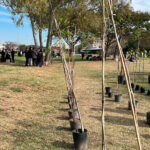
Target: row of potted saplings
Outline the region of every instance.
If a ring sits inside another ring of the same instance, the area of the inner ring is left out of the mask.
[[[136,91],[140,91],[141,93],[145,93],[146,91],[144,87],[140,87],[140,85],[136,85],[135,87],[134,83],[131,83],[131,85],[132,89]],[[118,84],[122,84],[125,85],[126,83],[125,77],[123,75],[119,75],[118,78]],[[112,89],[111,87],[106,87],[106,94],[108,94],[108,97],[112,97],[113,96]],[[120,102],[122,99],[122,94],[117,94],[119,95],[115,95],[115,102]],[[147,118],[147,124],[150,125],[150,112],[148,112],[146,116]],[[131,110],[131,103],[129,100],[128,105],[128,110]],[[147,96],[150,96],[150,89],[148,89],[147,94]],[[150,85],[150,74],[148,77],[148,82]],[[138,101],[135,101],[136,107],[138,106]]]
[[[73,137],[74,145],[74,149],[77,150],[86,150],[88,149],[87,142],[88,144],[87,130],[85,129],[83,129],[83,124],[82,126],[81,118],[78,107],[75,97],[73,92],[69,91],[71,92],[68,92],[68,100],[69,108],[68,112],[70,125]]]

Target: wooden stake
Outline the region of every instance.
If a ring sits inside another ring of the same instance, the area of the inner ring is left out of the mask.
[[[135,114],[136,110],[135,112],[136,109],[134,96],[133,91],[131,87],[131,85],[129,73],[126,63],[122,49],[122,48],[119,41],[117,32],[115,23],[113,15],[113,11],[111,5],[110,0],[108,0],[108,2],[110,10],[112,22],[115,34],[115,35],[117,42],[118,47],[121,58],[121,60],[125,76],[127,82],[127,86],[130,100],[132,109],[132,113],[135,126],[136,135],[137,137],[137,141],[139,149],[140,150],[142,150],[142,147],[140,138],[138,124],[137,119],[137,115]]]
[[[81,116],[79,109],[78,103],[75,96],[73,88],[73,85],[70,72],[68,68],[67,62],[66,61],[65,56],[63,52],[62,45],[62,38],[59,26],[55,17],[54,12],[53,14],[54,20],[56,27],[56,28],[58,32],[59,38],[59,42],[61,49],[61,53],[64,70],[67,72],[65,74],[69,83],[68,83],[70,87],[71,92],[72,90],[73,102],[74,100],[77,106],[77,110],[79,114],[79,118],[81,122],[81,126],[82,132],[84,132],[84,128]]]
[[[106,25],[105,10],[105,0],[103,0],[103,41],[102,48],[103,46],[102,50],[103,49],[102,68],[102,119],[101,117],[102,121],[102,150],[106,150],[105,134],[105,46],[106,30]]]

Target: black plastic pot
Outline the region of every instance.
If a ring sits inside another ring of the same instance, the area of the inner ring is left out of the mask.
[[[150,88],[147,92],[147,95],[150,96]]]
[[[113,95],[113,93],[108,93],[108,97],[111,98]]]
[[[112,93],[112,88],[110,87],[106,87],[105,90],[106,90],[106,94],[111,93]]]
[[[131,83],[132,90],[133,89],[134,89],[135,86],[134,83]]]
[[[141,87],[140,91],[142,92],[140,93],[145,93],[145,88]]]
[[[138,91],[140,90],[140,86],[138,85],[136,85],[135,90]]]
[[[85,128],[83,133],[81,129],[77,129],[79,130],[75,130],[72,132],[73,136],[74,146],[75,150],[87,150],[88,148],[88,138],[87,133],[88,133],[86,129]]]
[[[119,95],[115,95],[115,102],[120,102],[122,99],[122,94],[117,94]]]
[[[123,83],[125,79],[123,75],[119,75],[118,78],[118,84],[123,84]]]
[[[150,126],[150,112],[148,112],[147,115],[147,124],[149,124]]]
[[[74,110],[70,110],[68,111],[69,119],[74,119],[72,118],[79,119],[79,114],[77,110],[72,111]]]
[[[68,111],[69,119],[72,119],[73,117],[73,111],[71,110]]]
[[[128,105],[128,110],[129,110],[133,109],[131,107],[131,102],[129,100]],[[135,105],[137,109],[138,106],[138,101],[135,101]]]
[[[69,122],[70,120],[70,124],[71,130],[76,130],[81,129],[81,121],[78,119],[70,119]]]
[[[123,85],[126,85],[126,80],[124,80],[123,83]]]
[[[148,83],[150,83],[150,75],[148,75]]]

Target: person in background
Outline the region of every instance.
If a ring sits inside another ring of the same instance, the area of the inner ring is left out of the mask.
[[[15,61],[14,56],[15,58],[15,53],[14,49],[12,49],[11,54],[11,59],[14,64]]]
[[[30,47],[28,52],[28,56],[29,66],[32,66],[32,47]]]
[[[83,60],[85,55],[84,56],[84,52],[81,53],[82,60]]]
[[[37,59],[37,66],[38,66],[42,67],[43,65],[43,52],[41,48],[38,52]]]
[[[131,55],[130,59],[129,60],[130,62],[134,62],[136,59],[134,55]]]
[[[6,52],[6,62],[11,62],[11,60],[10,56],[8,52]]]
[[[25,62],[25,66],[28,66],[29,64],[29,49],[27,47],[25,51],[25,55],[26,61]]]
[[[32,54],[33,66],[36,66],[37,64],[37,51],[38,50],[34,49],[32,50]]]

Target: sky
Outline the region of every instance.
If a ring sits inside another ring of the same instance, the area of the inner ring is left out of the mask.
[[[16,26],[13,22],[11,18],[11,14],[9,13],[5,7],[1,7],[0,5],[0,43],[4,44],[5,42],[9,41],[14,42],[20,44],[25,44],[27,45],[34,44],[30,23],[28,19],[25,19],[24,24],[24,26],[20,27],[16,27]],[[150,12],[150,0],[132,0],[132,7],[137,11],[146,11]],[[46,42],[46,34],[47,36],[46,30],[43,34],[43,39],[44,45]]]

